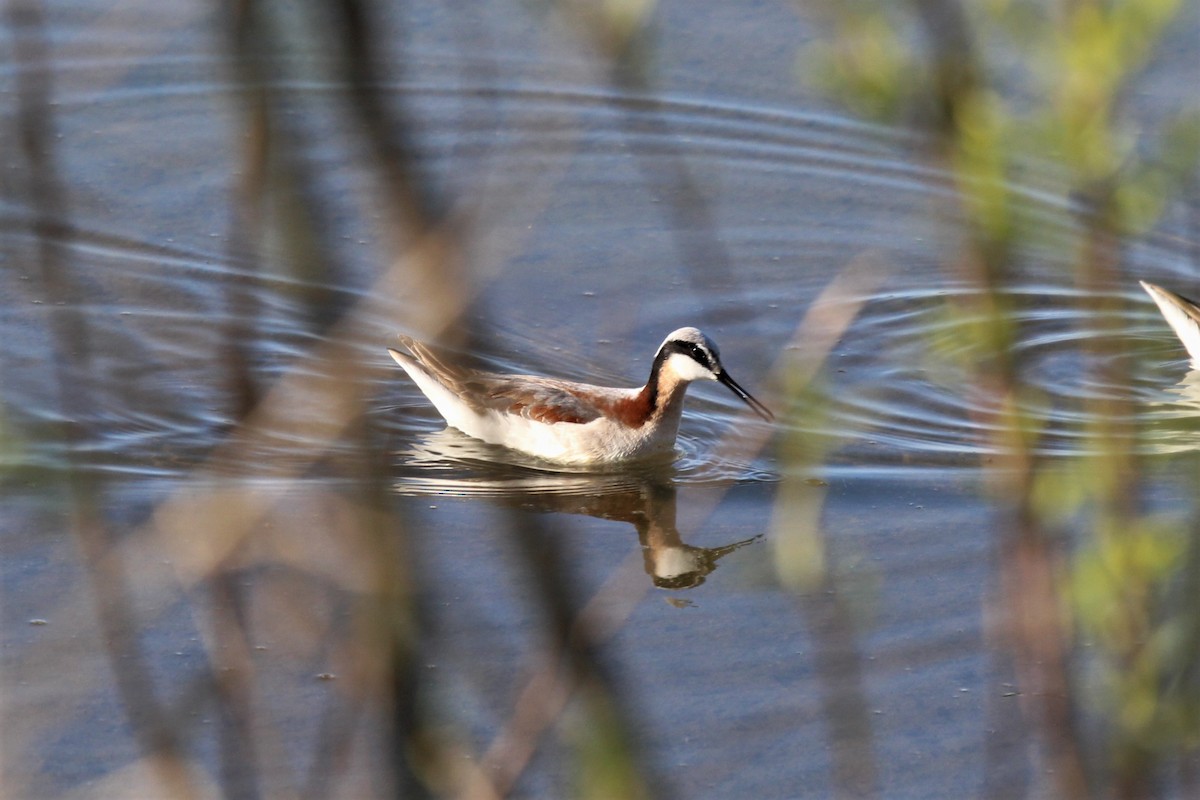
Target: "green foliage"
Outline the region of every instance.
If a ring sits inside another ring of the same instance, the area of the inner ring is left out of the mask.
[[[886,121],[896,119],[912,100],[912,80],[922,69],[910,49],[897,33],[891,21],[882,15],[871,11],[847,11],[840,21],[841,29],[834,42],[818,41],[802,54],[797,66],[802,78],[811,80],[828,93],[843,99],[858,113],[867,118]]]
[[[595,688],[584,687],[581,692],[581,715],[572,727],[572,735],[577,772],[573,796],[582,800],[605,800],[609,798],[626,798],[633,800],[651,797],[639,772],[634,754],[630,750],[630,737],[617,718],[611,705],[611,699]]]
[[[827,430],[832,400],[821,380],[802,381],[796,376],[802,371],[794,369],[782,372],[785,382],[781,396],[787,404],[782,416],[785,420],[778,443],[778,454],[783,471],[771,522],[770,542],[776,578],[783,587],[796,594],[816,590],[826,580],[834,566],[828,557],[821,518],[828,487],[825,482],[814,477],[814,472],[843,441],[818,432]]]
[[[1089,693],[1075,685],[1076,700],[1096,712],[1121,786],[1138,786],[1154,761],[1200,742],[1199,612],[1194,605],[1200,579],[1195,532],[1177,519],[1147,518],[1137,510],[1141,471],[1126,420],[1137,417],[1126,398],[1080,397],[1073,412],[1086,421],[1081,455],[1068,464],[1049,464],[1037,453],[1047,418],[1047,401],[1023,377],[1015,263],[1029,243],[1053,241],[1053,228],[1073,231],[1067,255],[1076,284],[1098,291],[1085,295],[1097,327],[1112,334],[1087,347],[1109,385],[1128,380],[1126,348],[1115,328],[1122,300],[1099,289],[1120,280],[1121,238],[1152,230],[1172,198],[1186,190],[1200,159],[1200,113],[1186,109],[1154,130],[1143,130],[1124,115],[1124,104],[1181,7],[1180,0],[1089,0],[1051,5],[1021,0],[982,0],[965,8],[953,3],[918,3],[911,20],[896,17],[895,4],[865,2],[828,6],[836,36],[805,49],[800,64],[812,82],[863,116],[892,124],[915,124],[926,134],[927,152],[956,184],[959,250],[944,258],[953,281],[970,289],[952,294],[931,339],[931,354],[954,362],[991,411],[992,448],[999,454],[990,484],[996,502],[1011,510],[1010,541],[1046,545],[1021,549],[1051,559],[1072,539],[1077,543],[1058,568],[1060,602],[1043,613],[1063,616],[1067,650],[1086,641],[1086,674],[1099,676]],[[1022,183],[1059,197],[1047,214],[1026,214]],[[1034,639],[1044,628],[1017,621],[1017,652],[1053,652]],[[1031,674],[1057,668],[1071,685],[1072,668],[1065,664],[1032,666]],[[1079,794],[1081,783],[1059,783],[1063,794]],[[1012,579],[1035,572],[1016,564]]]
[[[0,401],[0,476],[11,470],[13,465],[18,464],[21,451],[20,444],[14,432],[8,423],[6,418],[4,405]]]
[[[1126,531],[1116,531],[1095,540],[1075,558],[1069,579],[1070,593],[1082,633],[1105,657],[1096,661],[1097,677],[1089,704],[1106,710],[1116,730],[1116,758],[1142,758],[1158,753],[1170,754],[1173,749],[1194,749],[1200,742],[1200,687],[1197,683],[1197,644],[1198,622],[1184,567],[1191,561],[1188,548],[1196,548],[1176,521],[1169,519],[1145,520]]]
[[[969,93],[956,108],[955,118],[958,134],[951,157],[952,165],[959,180],[968,218],[989,240],[1000,241],[1008,239],[1013,227],[1013,196],[1007,179],[1012,168],[1011,157],[1006,144],[1013,135],[1016,122],[1002,98],[996,92],[981,90]]]
[[[820,525],[821,512],[827,490],[824,486],[810,484],[811,468],[820,463],[827,451],[822,439],[804,432],[805,427],[818,430],[824,427],[821,423],[828,417],[828,399],[810,384],[793,384],[784,387],[788,404],[784,418],[794,423],[783,426],[783,433],[779,442],[779,458],[786,467],[778,492],[772,520],[770,541],[776,576],[782,585],[792,591],[798,592],[810,590],[820,583],[827,569],[824,540]],[[783,374],[794,381],[793,370]]]

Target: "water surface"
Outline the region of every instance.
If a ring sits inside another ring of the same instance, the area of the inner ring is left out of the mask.
[[[36,237],[28,167],[14,167],[0,209],[0,334],[3,338],[3,688],[6,719],[4,771],[17,796],[100,796],[162,780],[144,760],[147,694],[185,722],[174,733],[198,789],[361,796],[379,791],[381,726],[362,705],[349,652],[359,599],[378,576],[362,572],[368,529],[411,545],[394,560],[425,613],[424,682],[445,728],[481,754],[499,739],[545,645],[536,587],[514,529],[543,536],[575,604],[606,609],[605,654],[647,764],[678,797],[830,797],[838,787],[878,787],[886,797],[1016,796],[1035,781],[1010,665],[988,640],[986,609],[995,588],[993,515],[978,490],[992,448],[985,403],[969,389],[944,300],[971,291],[942,272],[949,179],[923,159],[912,134],[857,122],[816,97],[794,76],[795,49],[819,29],[790,6],[665,8],[653,83],[614,89],[602,64],[565,31],[523,7],[485,3],[475,15],[432,4],[383,21],[401,32],[383,93],[414,121],[422,173],[463,212],[477,352],[459,352],[489,367],[631,386],[644,381],[655,346],[674,327],[697,324],[715,338],[732,373],[757,396],[780,400],[770,375],[814,298],[849,264],[868,255],[886,268],[826,361],[816,408],[780,409],[780,425],[768,431],[719,386],[693,386],[674,464],[601,473],[551,471],[475,443],[446,427],[385,354],[396,333],[415,331],[423,296],[414,287],[380,280],[393,255],[379,181],[345,118],[348,88],[331,77],[319,43],[269,63],[291,147],[276,178],[307,174],[324,216],[250,243],[237,226],[247,104],[257,88],[239,80],[206,7],[69,4],[51,11],[53,160],[64,200],[48,237]],[[1066,463],[1087,449],[1078,398],[1131,391],[1097,380],[1088,345],[1107,335],[1067,271],[1073,223],[1046,170],[1017,189],[1052,235],[1022,256],[1023,278],[1011,288],[1024,364],[1048,426],[1038,451]],[[1187,292],[1200,274],[1193,208],[1175,208],[1127,253],[1121,280],[1101,291],[1133,301],[1115,327],[1136,351],[1133,412],[1151,433],[1127,444],[1150,460],[1153,502],[1179,507],[1192,495],[1152,459],[1196,443],[1194,375],[1135,278],[1145,277]],[[816,514],[821,578],[798,593],[780,587],[772,545],[783,491]],[[517,796],[556,797],[571,793],[571,713],[532,752],[515,785]],[[1177,107],[1193,83],[1192,12],[1135,103],[1148,120]],[[794,468],[778,448],[794,431],[821,445],[820,461]],[[289,402],[240,429],[242,411],[290,380]],[[66,510],[83,496],[103,529],[81,536]],[[348,380],[365,404],[336,414],[330,404]],[[385,497],[386,519],[364,518],[363,496]],[[30,67],[6,59],[0,77],[8,88]],[[241,740],[254,742],[252,759],[227,752]],[[61,277],[48,282],[39,265],[51,256]],[[5,131],[19,125],[9,89]]]

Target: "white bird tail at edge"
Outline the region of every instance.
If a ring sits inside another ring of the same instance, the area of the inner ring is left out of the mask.
[[[1170,326],[1184,345],[1193,361],[1200,365],[1200,305],[1182,296],[1146,281],[1140,281],[1141,285],[1154,301]]]

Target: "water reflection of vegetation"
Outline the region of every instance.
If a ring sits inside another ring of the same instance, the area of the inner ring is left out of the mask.
[[[927,156],[954,178],[958,199],[942,210],[957,230],[945,260],[946,278],[972,288],[949,299],[947,309],[965,374],[989,406],[977,410],[999,456],[987,479],[991,497],[1004,518],[997,564],[1001,587],[997,610],[1023,694],[1027,719],[1048,761],[1048,791],[1057,797],[1144,796],[1177,783],[1185,794],[1197,788],[1185,774],[1200,745],[1200,612],[1193,601],[1200,578],[1194,523],[1195,510],[1169,518],[1146,515],[1141,476],[1148,465],[1131,443],[1141,436],[1131,391],[1083,395],[1075,401],[1086,428],[1085,454],[1066,468],[1039,455],[1047,420],[1026,373],[1013,289],[1031,244],[1053,241],[1051,225],[1073,231],[1063,282],[1076,284],[1095,336],[1084,342],[1086,366],[1104,386],[1130,387],[1131,353],[1118,325],[1128,303],[1123,259],[1129,239],[1149,230],[1194,178],[1200,128],[1192,108],[1154,128],[1137,130],[1123,107],[1183,7],[1177,0],[1085,0],[1067,3],[959,3],[925,0],[904,7],[868,1],[827,6],[837,36],[806,51],[805,73],[850,106],[873,118],[916,125],[927,135]],[[1031,183],[1060,198],[1060,220],[1026,213],[1014,186]],[[996,53],[1019,54],[1022,60],[996,63]],[[1176,468],[1194,476],[1195,465],[1185,460]]]

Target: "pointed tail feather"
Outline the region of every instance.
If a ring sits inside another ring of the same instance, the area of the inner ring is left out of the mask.
[[[1155,302],[1166,320],[1182,342],[1193,360],[1200,363],[1200,305],[1171,291],[1145,281],[1140,281],[1141,285]]]
[[[414,364],[416,360],[407,354],[393,348],[388,347],[387,350],[396,363],[408,370],[410,365]]]

